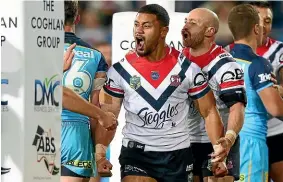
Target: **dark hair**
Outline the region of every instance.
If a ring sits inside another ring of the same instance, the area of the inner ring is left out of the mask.
[[[65,25],[70,25],[74,24],[76,16],[77,16],[78,12],[78,1],[76,0],[66,0],[64,1],[65,15]]]
[[[253,6],[255,6],[261,8],[267,8],[271,9],[271,6],[269,2],[267,1],[252,1],[247,4],[249,4]]]
[[[248,4],[240,4],[242,5],[235,6],[230,12],[228,16],[228,23],[230,30],[233,35],[235,41],[245,38],[249,36],[253,29],[256,24],[259,24],[260,20],[259,14],[258,12],[252,5]]]
[[[161,6],[157,4],[149,4],[144,6],[139,9],[138,13],[143,13],[156,15],[157,19],[163,27],[164,26],[169,26],[170,18],[167,11]]]

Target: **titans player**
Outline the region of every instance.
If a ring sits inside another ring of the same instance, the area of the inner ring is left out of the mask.
[[[78,7],[78,1],[65,1],[65,50],[72,44],[76,42],[76,46],[74,50],[75,54],[70,69],[64,73],[63,80],[63,85],[76,93],[86,100],[90,100],[91,103],[95,105],[99,105],[99,92],[106,80],[106,75],[107,65],[102,54],[84,42],[74,34],[74,25],[79,22]],[[93,150],[93,146],[90,128],[94,128],[92,124],[95,122],[90,122],[90,119],[86,116],[63,109],[62,113],[61,156],[61,163],[62,167],[61,176],[61,181],[65,182],[79,182],[87,180],[92,176],[94,176]],[[96,152],[102,153],[106,153],[106,146],[111,142],[115,131],[109,133],[104,139],[103,141],[96,141]],[[111,168],[111,164],[106,160],[105,156],[101,155],[100,154],[99,163],[104,165],[109,169]],[[102,129],[96,123],[95,135],[101,136]],[[104,137],[97,137],[101,139]]]
[[[228,21],[229,26],[234,38],[235,44],[232,50],[230,51],[233,57],[242,65],[244,72],[244,78],[247,97],[247,105],[245,111],[245,119],[243,127],[240,133],[240,154],[241,158],[240,177],[243,181],[249,181],[264,182],[268,180],[268,151],[266,143],[267,127],[267,114],[268,112],[274,116],[283,116],[283,101],[278,92],[273,86],[273,84],[271,80],[272,66],[267,60],[259,56],[255,53],[258,45],[261,45],[263,32],[263,22],[257,10],[251,5],[247,4],[243,4],[233,8],[229,14]]]

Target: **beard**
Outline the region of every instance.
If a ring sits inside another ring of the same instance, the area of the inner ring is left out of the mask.
[[[190,33],[185,40],[183,37],[183,45],[186,47],[192,48],[194,49],[195,48],[204,41],[204,31],[206,30],[203,30],[198,33],[192,36]]]

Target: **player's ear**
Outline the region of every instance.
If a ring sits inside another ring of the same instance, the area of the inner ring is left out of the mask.
[[[259,35],[260,33],[260,25],[258,24],[257,23],[254,27],[254,31],[255,35]]]
[[[213,27],[208,27],[205,32],[204,36],[209,38],[215,35],[216,33],[216,29]]]
[[[161,36],[164,40],[166,38],[167,34],[169,31],[169,26],[165,26],[167,27],[162,27],[161,32]]]
[[[74,24],[77,25],[80,21],[80,15],[77,15],[75,19]]]

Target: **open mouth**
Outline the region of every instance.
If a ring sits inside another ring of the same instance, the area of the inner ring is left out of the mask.
[[[144,38],[140,36],[137,36],[136,39],[136,46],[137,50],[143,50],[144,48]]]
[[[189,34],[187,32],[183,31],[182,34],[184,39],[186,40],[187,39]]]

